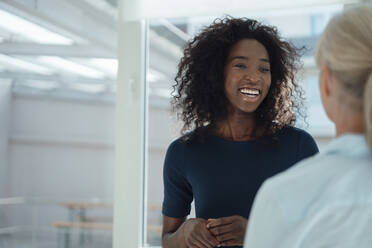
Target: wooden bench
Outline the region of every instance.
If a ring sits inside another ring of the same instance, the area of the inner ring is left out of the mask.
[[[106,222],[82,222],[60,221],[54,221],[56,222],[51,222],[50,225],[56,228],[65,230],[64,231],[64,237],[63,248],[67,248],[71,247],[71,239],[70,232],[72,229],[76,229],[82,231],[84,232],[80,232],[79,241],[79,247],[84,247],[85,239],[85,235],[84,230],[112,230],[113,228],[113,224],[111,221],[110,223]],[[158,225],[147,225],[147,229],[148,231],[152,231],[160,234],[162,230],[162,227]],[[60,244],[58,244],[58,247],[60,247]]]
[[[113,228],[113,224],[111,223],[99,222],[82,222],[62,221],[54,221],[56,222],[51,222],[50,225],[56,228],[61,229],[64,231],[63,236],[64,236],[63,241],[63,247],[65,248],[69,248],[71,245],[71,230],[75,229],[80,231],[79,232],[79,247],[85,247],[84,245],[86,242],[86,231],[99,230],[112,230]],[[60,245],[60,240],[58,243],[58,247],[62,247]],[[87,234],[91,235],[90,233]]]

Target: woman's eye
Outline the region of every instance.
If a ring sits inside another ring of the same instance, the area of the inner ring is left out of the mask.
[[[239,64],[234,65],[234,67],[241,68],[246,68],[246,65],[244,64],[239,63]]]
[[[268,68],[260,68],[260,71],[265,73],[270,72],[270,69]]]

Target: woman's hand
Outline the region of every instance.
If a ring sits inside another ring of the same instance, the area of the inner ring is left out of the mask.
[[[221,246],[244,246],[244,238],[246,231],[247,224],[248,220],[243,217],[239,216],[229,216],[231,217],[226,217],[215,219],[208,219],[207,226],[209,230],[216,238],[220,242]]]
[[[212,248],[220,245],[220,244],[207,228],[207,221],[203,219],[199,218],[192,218],[194,219],[189,219],[185,221],[183,228],[185,240],[187,247],[194,248]]]

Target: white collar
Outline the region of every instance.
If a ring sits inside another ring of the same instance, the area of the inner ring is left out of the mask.
[[[370,155],[370,151],[364,134],[348,133],[346,133],[342,135],[338,137],[337,137],[329,143],[321,153],[324,154],[342,154],[347,156],[364,155],[362,154]]]

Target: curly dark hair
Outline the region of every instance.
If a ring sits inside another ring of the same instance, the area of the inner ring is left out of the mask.
[[[206,27],[197,35],[186,44],[183,57],[178,66],[178,72],[175,78],[176,83],[173,87],[173,110],[178,112],[178,118],[183,120],[184,125],[181,131],[184,141],[204,140],[207,134],[215,127],[217,122],[226,119],[228,114],[228,100],[225,94],[224,85],[224,69],[231,47],[243,39],[254,39],[260,42],[266,49],[269,55],[271,67],[271,85],[267,96],[255,112],[257,126],[263,127],[264,132],[258,137],[256,127],[253,133],[253,138],[269,137],[288,126],[294,126],[296,119],[296,114],[304,115],[301,111],[303,103],[303,92],[296,80],[295,75],[300,66],[299,59],[301,50],[281,39],[275,27],[264,25],[255,20],[244,18],[233,18],[229,16],[222,19],[216,19],[210,26]]]

